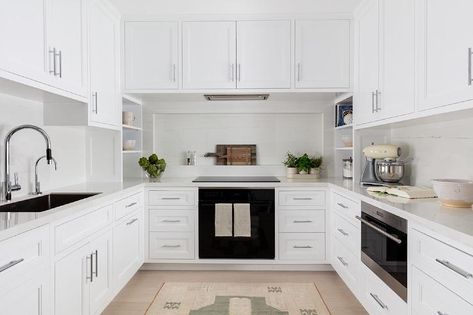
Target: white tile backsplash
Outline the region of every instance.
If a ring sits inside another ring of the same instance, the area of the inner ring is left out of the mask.
[[[305,114],[239,114],[235,113],[227,114],[200,114],[189,113],[185,114],[154,114],[154,147],[157,153],[165,158],[168,163],[167,176],[199,175],[202,173],[209,174],[211,166],[215,164],[215,158],[204,158],[205,152],[215,152],[215,144],[257,144],[257,162],[260,167],[228,168],[214,169],[217,174],[240,173],[254,174],[260,171],[267,174],[281,175],[285,173],[281,162],[285,157],[286,152],[290,151],[299,154],[305,152],[309,154],[322,154],[324,149],[323,144],[323,115],[315,113]],[[189,168],[184,168],[184,153],[188,150],[197,150],[197,167]]]
[[[458,119],[438,120],[416,124],[411,126],[393,127],[391,131],[391,142],[401,145],[404,157],[412,157],[413,161],[409,163],[411,184],[423,185],[427,185],[431,186],[431,180],[435,178],[460,178],[473,179],[473,169],[472,165],[473,157],[473,117],[467,115],[466,117]]]
[[[42,103],[0,94],[0,136],[1,168],[0,172],[3,180],[4,166],[4,137],[12,128],[22,124],[33,124],[44,128],[51,138],[53,155],[58,163],[58,170],[54,171],[53,167],[42,161],[39,167],[41,186],[43,191],[74,184],[84,182],[86,178],[85,145],[85,129],[80,127],[59,127],[43,126],[43,107]],[[11,143],[11,172],[18,172],[22,190],[13,195],[25,195],[33,190],[34,174],[34,164],[37,158],[45,154],[45,142],[42,136],[33,130],[21,130],[12,137]]]

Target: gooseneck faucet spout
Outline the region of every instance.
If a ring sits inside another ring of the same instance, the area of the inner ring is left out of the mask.
[[[30,129],[34,130],[38,132],[42,135],[45,140],[46,144],[46,155],[47,163],[51,164],[52,159],[51,142],[48,134],[41,128],[34,125],[26,124],[25,125],[21,125],[14,128],[8,133],[5,139],[4,146],[5,153],[4,158],[5,156],[4,175],[4,185],[5,187],[4,192],[5,198],[7,201],[11,200],[11,196],[12,190],[19,190],[19,188],[12,189],[12,186],[10,177],[10,145],[11,137],[17,132],[24,129]]]

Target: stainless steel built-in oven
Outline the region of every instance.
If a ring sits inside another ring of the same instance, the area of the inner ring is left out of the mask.
[[[198,220],[199,224],[199,258],[204,259],[275,259],[275,189],[257,188],[199,188],[199,216]],[[230,213],[228,214],[229,228],[227,235],[218,235],[216,228],[218,224],[216,217],[217,208],[219,204],[228,204]],[[237,221],[236,204],[244,204],[248,205],[247,218],[245,221],[248,229],[248,235],[243,236],[236,233]]]
[[[362,201],[361,207],[362,213],[361,217],[357,217],[361,222],[361,261],[371,270],[405,301],[407,301],[407,271],[408,267],[407,262],[407,221],[404,219]]]

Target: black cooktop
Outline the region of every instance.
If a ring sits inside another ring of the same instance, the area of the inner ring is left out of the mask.
[[[233,183],[257,182],[280,182],[280,181],[277,177],[273,176],[200,176],[193,180],[193,182],[212,183],[212,182]]]

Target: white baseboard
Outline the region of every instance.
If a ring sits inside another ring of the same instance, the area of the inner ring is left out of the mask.
[[[297,265],[284,265],[280,264],[276,265],[264,265],[260,264],[256,265],[248,264],[243,265],[237,264],[182,264],[150,263],[145,263],[140,270],[173,271],[177,270],[182,271],[332,271],[334,270],[330,264]]]

